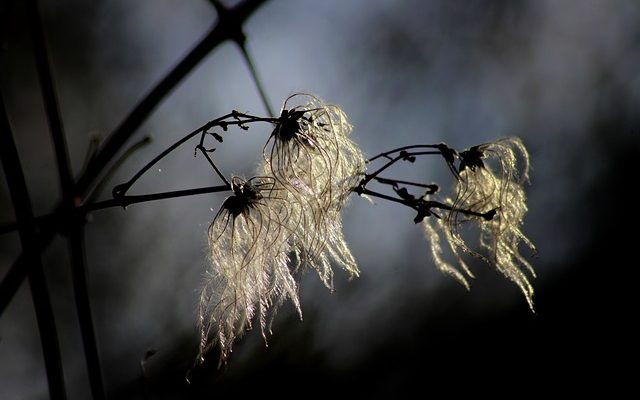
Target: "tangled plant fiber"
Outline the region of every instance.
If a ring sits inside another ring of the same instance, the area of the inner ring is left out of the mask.
[[[341,213],[351,192],[385,199],[407,206],[418,212],[414,222],[421,222],[436,266],[469,288],[468,280],[473,274],[463,258],[464,253],[482,259],[518,285],[533,311],[533,290],[526,272],[535,277],[533,269],[520,252],[520,243],[535,249],[521,229],[527,208],[523,185],[528,180],[529,158],[525,147],[518,138],[506,138],[458,152],[443,144],[405,146],[366,160],[361,150],[350,138],[352,127],[341,109],[308,94],[294,94],[285,100],[278,118],[260,118],[234,112],[229,116],[234,120],[219,123],[225,131],[232,123],[246,130],[248,122],[271,122],[274,128],[263,149],[263,156],[254,178],[232,177],[230,184],[232,194],[224,202],[209,228],[209,264],[200,299],[199,312],[201,336],[200,361],[212,346],[219,345],[223,362],[227,360],[234,341],[258,320],[265,341],[275,312],[285,300],[290,299],[301,317],[302,313],[298,293],[298,279],[305,270],[315,270],[328,289],[333,289],[333,266],[338,266],[354,277],[359,275],[358,266],[344,238]],[[439,155],[446,161],[456,181],[455,196],[440,198],[438,185],[414,183],[378,176],[400,162],[414,162],[417,156]],[[459,228],[470,222],[477,226],[480,234],[477,247],[467,243]],[[366,186],[374,183],[392,185],[396,197],[373,191]],[[387,162],[372,173],[366,173],[367,164],[379,159]],[[422,196],[412,195],[406,186],[428,188]],[[447,245],[451,262],[442,246]],[[221,143],[220,134],[211,134]],[[219,172],[212,160],[207,156],[214,169]]]
[[[351,127],[343,111],[338,106],[328,105],[311,95],[293,95],[285,101],[280,117],[264,149],[263,162],[258,169],[260,176],[245,181],[235,176],[232,181],[233,195],[226,199],[209,230],[210,268],[207,274],[200,301],[201,357],[215,342],[219,343],[223,359],[227,358],[235,338],[251,326],[253,317],[258,314],[262,333],[266,340],[269,310],[278,306],[287,298],[291,299],[301,316],[295,276],[299,270],[314,269],[325,285],[332,289],[332,262],[356,277],[359,272],[356,262],[345,241],[342,229],[341,212],[352,189],[364,171],[365,159],[361,151],[349,138]],[[303,100],[301,104],[288,109],[289,101]],[[210,340],[213,327],[216,331],[214,339]]]

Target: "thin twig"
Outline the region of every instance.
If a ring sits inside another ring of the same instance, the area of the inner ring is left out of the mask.
[[[97,183],[95,188],[84,202],[94,202],[100,195],[105,185],[113,175],[124,163],[128,159],[137,151],[152,142],[151,136],[144,136],[142,139],[136,142],[125,150],[125,151],[109,168],[106,173],[102,176],[101,180]]]
[[[276,117],[267,95],[264,87],[255,67],[255,65],[247,49],[246,44],[246,37],[245,40],[239,41],[236,42],[240,48],[248,67],[260,96],[262,100],[266,110],[271,117]]]
[[[415,205],[411,203],[404,199],[394,197],[381,193],[373,191],[369,189],[364,188],[364,189],[355,190],[356,193],[361,194],[367,195],[373,197],[382,198],[382,199],[401,204],[413,209],[417,210]]]
[[[61,116],[54,83],[50,67],[45,38],[40,15],[37,4],[37,0],[29,0],[28,4],[30,32],[34,47],[34,53],[36,61],[36,67],[41,87],[41,91],[48,123],[50,129],[60,178],[64,201],[68,199],[72,196],[73,184],[73,180]]]
[[[199,146],[195,149],[200,149],[205,156],[216,171],[219,177],[227,184],[229,184],[210,158],[208,157],[206,149],[203,146],[204,136],[208,131],[214,127],[227,127],[232,125],[243,126],[248,123],[261,122],[276,123],[278,119],[272,118],[262,118],[234,111],[209,122],[189,133],[171,145],[145,165],[128,181],[114,187],[113,192],[114,197],[125,195],[135,182],[147,172],[152,167],[176,149],[197,135],[202,134]]]
[[[398,184],[403,184],[416,187],[427,188],[431,189],[438,186],[435,184],[427,184],[408,181],[379,177],[375,177],[374,180],[375,180],[382,184],[386,184],[394,186]]]
[[[226,185],[230,186],[229,182],[221,172],[216,165],[213,160],[209,155],[207,150],[206,150],[202,144],[197,145],[197,150],[201,150],[200,151],[214,170],[218,176]]]
[[[71,264],[74,294],[82,338],[89,380],[92,396],[94,400],[106,398],[104,388],[99,355],[90,303],[90,299],[88,287],[86,265],[85,241],[84,234],[84,218],[75,218],[74,228],[69,234],[69,245],[71,256]]]
[[[78,217],[82,217],[88,213],[94,211],[108,208],[119,207],[125,208],[130,205],[144,202],[169,199],[211,193],[222,192],[231,190],[231,185],[218,185],[198,188],[138,195],[127,195],[103,201],[89,203],[76,207],[74,212]],[[34,218],[35,225],[47,235],[56,230],[58,221],[56,218],[59,215],[54,213],[44,215]],[[0,310],[4,304],[3,299],[0,303]],[[14,224],[16,231],[18,228],[18,224]],[[17,262],[21,262],[23,258],[18,258]],[[0,294],[4,294],[2,290],[0,290]],[[10,273],[14,268],[12,266]],[[5,278],[9,277],[8,273]],[[0,285],[0,289],[4,287]],[[1,299],[5,296],[0,296]]]
[[[399,155],[390,159],[390,160],[371,174],[365,174],[365,176],[362,180],[359,185],[365,187],[371,180],[375,178],[381,173],[393,165],[397,162],[401,160],[407,160],[412,157],[426,155],[439,155],[443,154],[439,151],[410,152],[406,152],[403,150],[401,150]],[[392,152],[382,153],[371,160],[381,157],[385,157],[398,151],[390,151]],[[421,145],[418,147],[426,147]]]
[[[216,165],[213,160],[208,153],[215,151],[215,149],[207,150],[204,146],[204,142],[208,132],[204,131],[201,135],[200,143],[196,147],[196,151],[199,150],[214,170],[218,176],[226,185],[231,186],[229,182],[221,172]],[[219,136],[221,141],[221,137],[217,134],[212,134]],[[226,125],[225,128],[226,130]]]
[[[148,163],[141,169],[128,181],[123,184],[114,187],[117,197],[125,194],[130,188],[141,176],[158,162],[190,139],[205,132],[215,126],[223,127],[221,126],[242,125],[257,122],[278,123],[278,118],[267,118],[259,117],[233,111],[233,112],[209,122],[193,131],[188,134],[170,146]],[[61,213],[56,212],[47,214],[35,218],[38,227],[51,226],[59,222],[61,218]],[[214,168],[219,176],[226,185],[221,187],[230,187],[229,183],[208,156],[207,151],[204,147],[201,139],[200,144],[195,148],[202,151],[208,161]],[[0,235],[16,231],[18,228],[18,224],[14,222],[0,225]],[[132,152],[149,141],[148,137],[144,139],[134,145],[127,153]],[[75,211],[80,211],[94,206],[95,202],[89,201],[84,208],[81,207]],[[184,191],[167,192],[168,197],[161,198],[171,198],[170,193],[188,193],[183,195],[189,195],[189,190]],[[201,189],[194,189],[193,194],[208,193],[199,191],[207,188]],[[124,203],[112,203],[116,206],[123,206],[129,205]],[[3,309],[1,300],[0,303],[0,310]],[[120,158],[114,165],[121,162]],[[133,196],[127,196],[130,200]]]
[[[75,212],[82,215],[92,211],[114,207],[125,207],[129,205],[144,202],[203,194],[227,191],[231,190],[230,186],[222,185],[201,188],[140,195],[125,196],[100,202],[92,203],[76,207]],[[18,289],[32,268],[28,263],[31,254],[23,251],[13,264],[0,283],[0,314],[4,311],[15,295]],[[60,221],[65,220],[66,215],[59,212],[55,212],[35,218],[40,234],[37,238],[33,252],[39,255],[53,238],[61,223]]]
[[[116,207],[121,207],[125,208],[130,205],[144,202],[167,199],[190,196],[194,195],[219,192],[230,191],[232,186],[228,185],[221,185],[219,186],[214,186],[191,189],[173,191],[139,195],[128,195],[116,197],[108,200],[83,205],[76,208],[76,212],[81,214],[102,209]]]
[[[146,119],[165,96],[212,50],[220,44],[230,38],[232,32],[238,25],[242,25],[265,0],[245,0],[230,8],[226,18],[219,21],[191,52],[186,56],[138,104],[109,137],[103,146],[89,162],[76,184],[75,193],[84,197],[94,184],[97,178],[122,146]],[[29,272],[30,265],[25,262],[26,256],[23,252],[16,260],[0,284],[0,315],[2,314]],[[49,245],[56,232],[52,224],[39,232],[36,251],[41,252]],[[59,205],[52,210],[52,214],[64,214],[63,208]]]
[[[2,314],[11,301],[33,267],[32,262],[30,265],[29,260],[32,255],[31,253],[27,253],[23,250],[14,262],[5,275],[0,283],[0,315]],[[39,235],[36,235],[36,241],[33,250],[36,254],[41,254],[56,234],[57,223],[45,223],[38,226]],[[55,221],[64,214],[57,212],[42,217],[44,222],[50,220]]]
[[[369,163],[374,161],[379,158],[388,158],[392,154],[397,153],[403,151],[422,148],[440,149],[442,145],[425,144],[427,145],[410,145],[397,148],[381,153],[367,160]]]
[[[45,366],[51,399],[57,399],[61,400],[66,399],[66,391],[64,383],[63,369],[58,337],[53,310],[51,303],[49,291],[47,287],[41,260],[39,255],[34,255],[33,260],[35,264],[29,275],[29,282],[31,295],[34,305],[44,357]]]
[[[112,192],[113,196],[118,196],[125,195],[128,190],[142,175],[158,162],[187,141],[214,125],[217,120],[215,121],[211,121],[199,128],[191,132],[170,146],[149,162],[144,166],[128,181],[122,184],[115,186]]]
[[[245,0],[228,9],[224,17],[219,19],[215,25],[203,39],[169,72],[133,110],[107,139],[101,149],[89,164],[78,180],[76,189],[79,194],[85,195],[94,183],[97,177],[129,138],[146,119],[165,96],[212,50],[226,40],[233,39],[235,32],[246,20],[265,0]]]
[[[368,196],[375,197],[401,204],[419,212],[424,211],[428,211],[433,208],[441,209],[449,211],[458,212],[466,215],[484,218],[485,219],[491,219],[495,214],[495,209],[484,213],[459,208],[436,201],[419,198],[414,198],[408,199],[406,198],[394,197],[365,188],[358,187],[353,189],[354,192],[361,195],[363,194]]]

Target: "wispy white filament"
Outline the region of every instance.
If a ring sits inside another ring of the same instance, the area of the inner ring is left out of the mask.
[[[271,179],[255,178],[249,182],[234,178],[238,185],[253,185],[263,186],[258,192],[257,200],[237,190],[225,203],[209,228],[209,255],[210,267],[206,274],[200,301],[200,317],[201,337],[200,358],[212,346],[219,342],[222,354],[222,359],[226,359],[232,348],[233,341],[247,329],[251,327],[254,316],[258,315],[262,331],[264,336],[270,309],[288,298],[292,300],[296,308],[300,312],[296,281],[289,268],[291,247],[288,238],[290,234],[286,226],[286,203],[279,197]],[[247,206],[236,216],[229,204],[246,201]]]
[[[534,291],[526,272],[535,277],[533,268],[520,252],[521,242],[532,250],[536,250],[531,241],[522,233],[521,228],[527,208],[523,185],[528,180],[529,166],[529,158],[527,150],[519,138],[506,138],[495,142],[479,146],[478,150],[484,155],[483,167],[467,167],[461,173],[456,188],[456,198],[446,200],[455,209],[483,213],[496,209],[496,215],[489,221],[475,216],[480,228],[479,249],[474,251],[463,239],[457,229],[470,218],[465,213],[453,211],[436,221],[431,218],[423,219],[423,227],[430,244],[435,264],[442,270],[452,275],[465,286],[469,287],[466,277],[474,277],[458,253],[458,248],[486,261],[519,286],[532,310]],[[442,237],[448,243],[458,264],[457,268],[444,260],[440,243]],[[518,161],[523,165],[518,169]]]
[[[359,272],[356,262],[345,241],[342,229],[341,211],[352,188],[359,180],[365,168],[365,159],[359,148],[348,138],[351,128],[343,111],[338,106],[328,105],[311,95],[295,95],[288,98],[283,107],[282,118],[265,146],[264,161],[258,168],[259,177],[246,181],[234,177],[234,195],[226,200],[209,230],[209,253],[210,265],[203,288],[200,303],[201,336],[200,357],[217,342],[220,346],[223,360],[227,358],[234,340],[252,325],[253,318],[258,315],[262,334],[266,337],[269,314],[286,299],[291,299],[301,316],[301,311],[294,274],[298,270],[315,269],[326,286],[332,288],[333,264],[338,265],[355,277]],[[303,101],[295,106],[289,103],[298,100]]]
[[[294,217],[289,219],[291,231],[296,232],[291,244],[296,256],[296,267],[308,267],[316,270],[327,287],[332,288],[332,261],[354,276],[359,274],[358,267],[344,239],[342,228],[341,211],[351,190],[360,179],[365,169],[365,157],[357,145],[349,138],[352,128],[345,114],[338,106],[326,104],[315,96],[303,94],[296,94],[289,97],[283,105],[283,110],[299,112],[295,132],[285,131],[286,124],[277,127],[265,148],[262,170],[265,174],[271,174],[286,192],[290,209]]]
[[[359,275],[358,266],[344,238],[341,212],[351,192],[365,174],[366,161],[360,149],[349,137],[352,128],[342,110],[311,95],[295,94],[286,99],[277,123],[263,150],[263,159],[254,178],[247,180],[232,178],[233,195],[226,199],[209,230],[209,268],[206,274],[199,306],[201,334],[200,358],[215,344],[219,344],[223,361],[229,356],[234,340],[258,320],[265,340],[270,320],[279,304],[290,298],[301,316],[297,279],[304,270],[314,269],[327,287],[333,288],[333,267],[338,266],[353,276]],[[527,150],[518,138],[508,138],[475,147],[466,152],[453,153],[460,165],[454,197],[437,202],[421,222],[436,266],[469,288],[468,278],[474,278],[463,258],[464,253],[483,259],[519,286],[533,310],[533,290],[527,274],[535,276],[531,266],[519,252],[521,242],[532,249],[533,245],[520,230],[527,208],[523,185],[528,178],[529,160]],[[478,223],[480,234],[477,249],[466,243],[458,228],[471,220]],[[446,251],[453,259],[447,260]]]

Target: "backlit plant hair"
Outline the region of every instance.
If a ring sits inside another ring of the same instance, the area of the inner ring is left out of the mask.
[[[332,288],[333,266],[337,265],[353,276],[359,276],[358,266],[344,238],[341,213],[351,193],[385,200],[408,207],[416,213],[412,221],[422,224],[435,265],[469,288],[468,277],[474,277],[463,256],[468,255],[485,261],[518,285],[533,311],[533,290],[527,275],[535,276],[532,267],[520,252],[520,243],[534,251],[534,246],[521,230],[527,208],[523,185],[528,180],[529,156],[520,138],[507,138],[457,151],[444,144],[415,144],[389,150],[367,159],[350,137],[352,128],[343,110],[308,94],[294,94],[285,99],[279,117],[259,117],[235,111],[209,122],[185,136],[151,161],[127,182],[113,188],[114,199],[104,207],[193,194],[231,191],[213,220],[208,231],[208,267],[205,275],[199,304],[200,346],[199,361],[216,344],[220,345],[222,361],[228,359],[234,341],[258,319],[262,334],[266,341],[271,319],[278,306],[287,299],[291,299],[298,313],[303,315],[298,295],[299,272],[313,268],[327,287]],[[128,190],[154,164],[181,145],[199,135],[196,151],[203,155],[222,182],[222,186],[137,196],[126,195]],[[253,123],[268,123],[274,127],[263,148],[262,160],[254,177],[247,180],[233,176],[229,182],[213,160],[214,149],[205,145],[209,137],[220,143],[232,126],[247,131]],[[419,157],[438,156],[448,167],[455,185],[453,196],[441,195],[439,184],[408,181],[383,175],[399,163],[415,163]],[[459,228],[470,224],[476,226],[480,233],[477,248]]]
[[[456,186],[456,196],[454,200],[448,199],[453,209],[464,209],[482,213],[495,210],[495,216],[490,219],[479,219],[480,236],[479,241],[479,251],[471,250],[458,231],[459,227],[468,220],[466,215],[453,210],[444,218],[437,221],[437,229],[431,226],[432,220],[427,219],[423,221],[425,232],[431,243],[435,261],[438,267],[451,274],[468,287],[464,274],[473,277],[466,265],[458,255],[458,249],[484,260],[518,285],[533,311],[533,289],[526,274],[536,277],[533,268],[520,252],[520,242],[535,252],[534,244],[522,233],[521,228],[527,208],[523,184],[529,180],[529,154],[519,138],[504,138],[492,143],[475,146],[459,154],[459,174]],[[439,230],[450,246],[462,270],[457,270],[440,259],[436,236]],[[523,166],[518,169],[518,158]]]
[[[338,106],[327,104],[315,96],[306,94],[295,94],[288,97],[283,104],[279,120],[264,148],[262,172],[272,175],[286,191],[294,218],[288,219],[292,223],[291,230],[297,233],[292,238],[292,247],[295,254],[296,268],[305,267],[315,269],[327,287],[333,288],[331,261],[339,265],[353,276],[357,276],[359,272],[355,259],[348,248],[342,232],[341,212],[352,189],[364,171],[366,160],[361,150],[349,137],[352,127],[343,111]]]
[[[209,227],[209,264],[201,294],[199,312],[201,334],[200,359],[215,342],[220,344],[222,358],[226,359],[232,348],[233,341],[247,329],[251,327],[254,316],[258,316],[264,338],[269,309],[281,303],[287,298],[291,299],[300,313],[300,307],[297,291],[297,284],[289,269],[289,258],[290,246],[288,240],[289,232],[287,226],[287,204],[280,195],[272,177],[255,177],[247,180],[234,176],[231,181],[232,195],[226,199]],[[214,340],[210,339],[215,328]]]

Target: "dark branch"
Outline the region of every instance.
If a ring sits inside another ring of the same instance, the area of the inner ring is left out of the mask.
[[[105,185],[113,175],[128,158],[137,151],[152,142],[151,136],[144,136],[142,139],[136,142],[125,150],[125,151],[110,167],[97,184],[95,188],[87,198],[85,202],[93,202],[98,199]]]
[[[84,218],[75,218],[74,228],[69,235],[69,248],[71,255],[71,265],[74,295],[75,299],[88,373],[92,396],[94,400],[105,399],[105,395],[99,355],[90,303],[90,299],[87,280],[86,261],[84,230]]]
[[[144,166],[128,181],[114,187],[112,193],[114,197],[123,196],[139,178],[162,159],[182,145],[199,134],[202,134],[199,144],[195,150],[201,150],[218,175],[227,185],[229,184],[225,178],[221,173],[207,154],[207,150],[204,147],[204,139],[207,132],[214,127],[219,127],[226,131],[228,126],[234,125],[246,128],[245,124],[259,122],[277,123],[279,121],[274,118],[266,118],[258,117],[234,111],[209,122],[191,132],[170,146]]]
[[[98,176],[104,172],[104,168],[168,93],[212,50],[223,42],[231,38],[236,27],[243,24],[259,6],[263,4],[266,0],[245,0],[230,8],[224,19],[220,19],[205,37],[194,48],[190,53],[186,56],[145,96],[109,137],[95,156],[91,158],[76,184],[74,193],[83,199],[94,185]],[[14,263],[0,284],[0,315],[13,297],[29,272],[30,266],[26,261],[27,257],[23,252]],[[36,251],[40,252],[46,248],[56,233],[54,225],[48,225],[39,233]],[[64,209],[59,204],[51,214],[64,215]]]
[[[0,98],[0,156],[10,192],[18,224],[25,264],[29,265],[29,281],[36,314],[44,358],[51,399],[65,399],[66,397],[63,372],[59,344],[53,311],[44,275],[42,263],[37,244],[38,240],[28,191],[6,111],[1,95]],[[15,276],[9,271],[10,279]]]
[[[230,8],[209,32],[165,77],[161,82],[157,84],[121,123],[105,142],[101,149],[89,163],[77,182],[76,192],[84,197],[91,188],[98,176],[123,145],[146,119],[165,96],[212,50],[224,41],[234,38],[235,33],[247,19],[265,0],[245,0]]]
[[[429,189],[430,193],[428,194],[432,194],[437,192],[439,188],[437,184],[426,184],[408,181],[393,179],[380,177],[376,177],[373,179],[382,184],[385,184],[393,186],[397,186],[401,184],[417,187],[425,188]]]
[[[386,152],[381,153],[369,159],[368,162],[371,162],[379,158],[393,159],[392,154],[399,153],[406,153],[407,150],[412,150],[421,148],[438,149],[439,152],[445,160],[452,174],[458,179],[460,178],[458,170],[454,164],[455,160],[459,157],[459,153],[444,143],[442,143],[435,145],[430,144],[424,145],[412,145],[400,147]]]
[[[225,185],[212,187],[154,194],[149,196],[149,201],[158,199],[171,198],[173,194],[180,194],[174,197],[186,196],[193,194],[210,193],[206,191],[201,191],[220,187],[226,188],[231,186],[208,155],[203,143],[204,135],[207,130],[217,126],[226,130],[228,126],[239,126],[244,127],[248,124],[257,122],[278,123],[278,119],[258,117],[234,111],[224,116],[211,121],[191,132],[170,146],[144,166],[128,181],[113,188],[115,198],[125,196],[127,200],[121,202],[110,200],[98,203],[92,202],[77,208],[77,210],[90,210],[95,208],[97,204],[113,204],[105,207],[118,206],[126,206],[130,204],[144,201],[144,197],[136,196],[126,196],[126,193],[141,176],[163,158],[200,133],[202,136],[200,142],[196,147],[196,151],[200,149]],[[60,220],[63,220],[64,213],[60,211],[40,216],[35,218],[37,225],[42,228],[43,226],[58,229]],[[19,225],[15,222],[6,224],[0,226],[0,235],[16,231]],[[138,147],[148,143],[149,138],[145,138],[128,149],[126,154],[135,151]],[[114,167],[124,160],[119,159]],[[159,198],[154,196],[164,196]]]
[[[84,205],[76,208],[76,212],[82,213],[86,213],[97,210],[114,207],[121,207],[125,208],[130,205],[144,202],[167,199],[190,196],[194,195],[219,192],[230,191],[232,186],[228,185],[222,185],[220,186],[214,186],[199,188],[183,190],[156,193],[141,195],[127,195],[116,197],[112,199]]]
[[[47,214],[40,216],[34,217],[34,222],[38,228],[42,228],[42,226],[54,224],[53,223],[54,218],[55,220],[56,214]],[[7,223],[0,226],[0,235],[2,235],[18,231],[19,227],[17,222],[13,222],[11,223]]]
[[[62,121],[60,114],[58,102],[54,83],[51,71],[41,19],[37,4],[37,0],[29,0],[28,5],[30,31],[33,43],[37,70],[48,123],[53,141],[57,165],[64,199],[68,199],[72,197],[73,181]]]
[[[79,217],[91,211],[114,207],[125,207],[129,205],[143,202],[174,198],[209,193],[222,192],[230,190],[229,186],[223,185],[193,189],[141,195],[125,196],[100,202],[92,203],[77,207],[75,211]],[[23,251],[0,282],[0,314],[4,311],[22,283],[33,267],[27,263],[31,254]],[[63,229],[59,226],[66,220],[66,215],[60,211],[34,218],[40,233],[33,252],[40,254],[52,239],[57,230]],[[18,228],[18,224],[9,225]]]
[[[29,259],[32,255],[24,250],[15,261],[0,283],[0,315],[2,314],[13,298],[24,280],[34,267],[34,263],[29,263]],[[36,238],[38,239],[33,249],[37,254],[41,254],[54,237],[58,226],[56,223],[45,223],[49,221],[56,222],[65,215],[58,211],[53,213],[33,220],[40,221],[42,218],[43,224],[39,225],[39,234]]]
[[[74,208],[73,180],[63,126],[50,65],[42,23],[36,0],[28,1],[29,22],[38,72],[45,109],[54,147],[63,198],[61,203],[69,210]],[[101,400],[105,398],[100,366],[94,332],[85,273],[83,226],[84,220],[74,219],[70,225],[69,244],[74,282],[73,286],[87,365],[89,379],[93,400]],[[40,290],[45,283],[41,267],[32,272],[31,277],[32,290]],[[44,297],[45,307],[49,308],[48,299]],[[35,279],[40,282],[35,283],[40,287],[33,287]],[[48,335],[47,331],[40,334]]]
[[[382,193],[377,192],[364,188],[360,189],[358,188],[353,190],[360,195],[364,194],[373,197],[381,198],[389,201],[398,203],[406,206],[416,210],[415,204],[412,204],[405,199],[393,197]]]
[[[246,45],[246,39],[241,42],[236,42],[240,48],[249,69],[257,89],[264,105],[266,110],[271,117],[276,117],[267,95],[263,84],[258,74],[251,56],[248,52]]]
[[[456,212],[470,216],[479,217],[489,221],[496,215],[496,210],[492,210],[482,213],[474,211],[455,207],[436,201],[419,198],[406,194],[402,196],[396,191],[399,195],[399,197],[395,197],[385,194],[373,191],[362,186],[358,186],[352,190],[359,195],[366,195],[379,198],[401,204],[418,212],[418,216],[413,220],[417,223],[421,221],[425,217],[434,215],[432,209],[440,209],[452,212]]]
[[[397,162],[401,160],[405,160],[411,162],[415,161],[415,156],[430,155],[439,155],[443,154],[439,151],[411,152],[407,152],[403,150],[394,151],[396,150],[385,153],[382,153],[374,158],[369,160],[370,161],[376,159],[380,157],[388,157],[388,155],[400,151],[400,154],[392,158],[385,164],[377,170],[370,174],[365,174],[365,176],[362,180],[359,185],[365,187],[371,180],[375,179],[378,175],[384,171],[389,168]],[[419,145],[415,148],[424,147],[426,145]],[[405,147],[411,147],[410,145]]]
[[[423,148],[436,149],[440,149],[442,145],[436,145],[429,144],[425,145],[410,145],[397,148],[384,152],[380,153],[377,155],[367,160],[369,163],[374,161],[380,158],[384,158],[391,159],[390,155],[404,151]],[[436,154],[440,154],[439,152]]]

